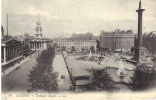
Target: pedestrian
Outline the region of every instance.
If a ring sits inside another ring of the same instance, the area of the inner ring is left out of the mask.
[[[3,75],[5,75],[5,71],[3,71]]]
[[[63,75],[61,75],[61,79],[63,79]]]

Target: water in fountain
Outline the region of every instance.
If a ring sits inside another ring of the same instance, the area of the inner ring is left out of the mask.
[[[123,77],[121,76],[125,76],[126,73],[125,68],[124,69],[122,58],[119,63],[119,69],[118,67],[117,75]]]
[[[92,56],[92,53],[90,49],[89,58],[90,60]]]

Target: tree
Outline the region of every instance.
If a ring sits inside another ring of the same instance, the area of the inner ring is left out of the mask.
[[[92,53],[95,53],[95,49],[94,46],[91,46],[90,49]]]
[[[132,89],[136,91],[138,90],[142,90],[147,89],[151,87],[155,84],[156,76],[156,72],[153,68],[152,71],[148,66],[142,65],[141,66],[137,66],[136,71],[135,69],[134,76],[130,79],[132,80],[130,86],[131,84]]]
[[[98,90],[104,90],[111,91],[116,88],[114,83],[113,83],[112,79],[108,73],[107,74],[106,67],[105,69],[99,70],[94,70],[93,72],[92,87],[93,89]]]
[[[66,47],[64,45],[62,48],[62,51],[66,51]]]
[[[100,41],[98,40],[96,40],[97,44],[96,47],[99,52],[100,49]]]
[[[33,68],[30,72],[29,76],[28,81],[31,82],[31,86],[29,87],[31,87],[29,91],[36,91],[40,90],[52,92],[50,91],[57,91],[58,87],[57,79],[58,77],[58,73],[54,72],[52,65],[54,57],[55,57],[55,49],[51,47],[47,48],[49,49],[43,51],[36,60],[37,62],[36,66],[34,67]]]
[[[58,47],[57,43],[54,43],[53,46],[54,48],[58,48]]]
[[[85,49],[83,48],[81,48],[81,52],[84,52]]]
[[[71,51],[75,51],[75,47],[73,45],[71,48]]]

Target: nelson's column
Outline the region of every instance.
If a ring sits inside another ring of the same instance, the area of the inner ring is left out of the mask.
[[[139,63],[145,63],[146,61],[146,56],[145,58],[146,54],[146,50],[147,51],[145,47],[142,46],[142,19],[143,11],[145,11],[145,9],[142,9],[141,4],[141,0],[139,2],[139,6],[138,10],[135,11],[138,12],[138,31],[137,40],[137,44],[135,48],[135,60]]]

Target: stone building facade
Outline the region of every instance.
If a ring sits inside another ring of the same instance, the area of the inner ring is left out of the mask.
[[[94,38],[93,33],[87,32],[88,33],[84,34],[73,33],[71,36],[72,39],[82,39],[87,40],[85,39],[90,40]]]
[[[100,36],[99,44],[100,48],[109,50],[118,51],[131,51],[131,48],[134,47],[134,35],[132,31],[130,30],[124,31],[116,30],[113,32],[109,32],[101,31]]]
[[[142,43],[143,41],[142,45],[147,48],[150,52],[156,53],[156,31],[152,31],[152,32],[144,34],[143,35],[142,39],[143,39]]]
[[[80,52],[82,52],[84,50],[89,50],[91,46],[95,47],[93,48],[96,49],[97,44],[96,40],[91,40],[85,39],[87,40],[83,39],[79,39],[65,38],[58,38],[60,39],[56,39],[54,42],[58,45],[56,46],[61,50],[63,48],[68,51],[71,51],[74,46],[75,50],[75,51]]]
[[[15,63],[23,58],[23,48],[22,50],[23,46],[22,42],[12,38],[4,38],[2,39],[1,48],[1,61],[2,71],[6,69],[11,66]]]

